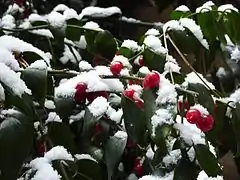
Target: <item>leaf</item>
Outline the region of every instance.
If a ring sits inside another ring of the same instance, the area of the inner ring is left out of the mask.
[[[68,126],[67,127],[64,123],[58,122],[50,122],[46,125],[48,126],[48,130],[47,134],[54,146],[60,145],[63,146],[72,153],[76,153],[76,149],[74,140],[74,136],[70,130]]]
[[[173,180],[190,180],[197,179],[199,172],[199,170],[196,165],[188,160],[187,160],[183,158],[178,162],[178,163],[174,171],[174,175]]]
[[[163,124],[163,125],[157,127],[156,130],[154,138],[153,136],[152,138],[155,144],[159,147],[163,146],[164,147],[165,147],[166,141],[165,141],[167,138],[171,133],[172,129],[173,129],[171,125],[167,124]]]
[[[145,48],[144,52],[143,53],[144,64],[151,70],[155,70],[159,72],[160,73],[162,73],[164,71],[164,67],[166,60],[166,55],[164,54],[158,54],[149,49],[150,48]]]
[[[154,94],[151,90],[145,89],[144,88],[142,96],[144,101],[144,104],[145,116],[147,120],[147,123],[148,129],[151,133],[152,129],[151,119],[157,109],[157,107],[155,101],[156,98]]]
[[[65,119],[72,114],[72,111],[75,106],[75,104],[72,98],[70,97],[55,97],[54,100],[56,108],[56,113],[63,119]]]
[[[162,146],[159,148],[157,150],[154,154],[153,160],[153,164],[155,167],[156,169],[156,165],[157,166],[162,163],[163,158],[167,155],[168,151],[166,144],[165,142],[164,146]]]
[[[76,163],[73,161],[67,160],[57,159],[59,160],[55,160],[51,161],[52,167],[56,170],[57,170],[59,174],[61,177],[65,177],[67,175],[68,177],[72,177],[76,175],[78,171],[78,167]],[[62,171],[62,168],[64,168],[65,172]]]
[[[171,19],[174,20],[180,20],[178,19],[183,18],[188,16],[192,13],[189,11],[179,11],[173,10],[175,11],[172,11],[171,15]]]
[[[26,52],[22,52],[23,56],[24,59],[30,64],[37,60],[42,59],[42,57],[38,54],[34,52],[28,51],[24,51]]]
[[[89,159],[82,159],[77,161],[78,169],[78,174],[76,178],[73,179],[80,180],[91,180],[89,179],[96,180],[102,180],[102,176],[100,167],[96,161]]]
[[[214,102],[210,92],[208,90],[205,86],[199,83],[193,84],[194,83],[190,83],[189,82],[188,89],[199,93],[198,99],[199,103],[200,104],[208,110],[210,114],[213,114],[214,112]]]
[[[85,140],[87,140],[85,139],[90,140],[91,137],[94,131],[95,124],[96,124],[101,117],[102,116],[93,116],[93,115],[87,107],[85,110],[83,125],[82,136]]]
[[[180,73],[172,72],[173,78],[175,83],[180,84],[182,84],[185,80],[185,75]],[[170,72],[166,74],[165,77],[169,80],[171,81],[171,76]]]
[[[210,151],[206,145],[200,144],[198,144],[194,146],[194,148],[196,153],[196,157],[199,163],[199,164],[204,171],[205,171],[207,175],[211,177],[215,177],[221,174],[222,172],[218,164],[218,160],[217,159]]]
[[[33,145],[33,141],[34,131],[33,123],[28,117],[21,113],[16,113],[11,117],[7,117],[0,125],[0,171],[1,169],[0,178],[2,180],[16,180],[19,174],[21,168],[24,162],[30,153],[32,149]]]
[[[216,101],[216,103],[217,109],[213,115],[214,119],[214,124],[213,128],[207,135],[208,138],[214,146],[218,145],[216,144],[221,134],[223,134],[226,129],[225,130],[226,126],[223,124],[225,124],[226,118],[225,114],[227,109],[227,105],[218,101]]]
[[[64,51],[65,45],[64,41],[65,35],[65,34],[61,29],[57,29],[53,27],[51,27],[50,30],[52,33],[54,37],[54,39],[53,39],[51,44],[53,49],[54,55],[53,59],[57,59],[61,58],[62,55]]]
[[[104,157],[106,164],[108,172],[108,180],[110,180],[112,179],[115,172],[119,164],[123,153],[127,142],[127,136],[126,138],[122,138],[114,136],[110,137],[106,144],[104,153]]]
[[[134,143],[139,144],[144,144],[144,137],[147,129],[147,125],[146,120],[144,115],[144,111],[143,111],[131,100],[130,99],[123,96],[122,97],[122,101],[121,101],[123,112],[124,121],[126,129],[128,136],[132,139]]]
[[[134,53],[132,52],[133,51],[126,47],[120,47],[118,51],[119,55],[121,55],[127,58],[131,58],[132,57]]]
[[[66,35],[67,38],[73,41],[78,41],[80,40],[80,36],[84,34],[84,30],[80,28],[76,28],[79,27],[81,27],[83,25],[81,21],[73,18],[68,20],[67,19]],[[68,26],[70,25],[75,25],[73,26]]]
[[[117,50],[117,45],[115,40],[113,36],[110,32],[105,30],[106,31],[101,31],[96,35],[95,40],[94,42],[96,51],[104,57],[109,58],[107,59],[112,59],[114,56]]]
[[[23,79],[27,86],[32,92],[33,97],[42,105],[44,104],[47,91],[47,69],[40,69],[30,68],[26,68],[21,74],[21,78]]]
[[[238,103],[236,103],[236,108],[237,109],[233,110],[232,124],[235,136],[236,136],[237,144],[237,148],[236,157],[240,157],[240,134],[239,130],[240,126],[240,104]]]

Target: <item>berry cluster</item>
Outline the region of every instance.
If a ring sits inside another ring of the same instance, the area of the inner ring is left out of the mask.
[[[86,98],[89,102],[91,102],[98,97],[102,96],[103,97],[108,98],[108,93],[104,91],[91,92],[87,92],[87,85],[84,83],[81,82],[77,84],[75,88],[76,89],[75,94],[75,95],[74,99],[77,104],[81,104],[86,102]]]
[[[196,124],[196,125],[201,131],[205,132],[209,132],[212,128],[214,124],[214,120],[212,116],[209,114],[205,115],[201,113],[198,109],[192,108],[190,108],[187,112],[185,116],[188,122],[192,124]]]

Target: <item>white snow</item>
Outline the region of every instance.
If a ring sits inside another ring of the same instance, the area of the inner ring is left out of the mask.
[[[103,31],[99,26],[98,24],[92,21],[90,21],[86,23],[83,27],[83,28],[97,31]]]
[[[194,144],[205,144],[205,136],[203,132],[202,133],[200,129],[198,129],[196,125],[188,123],[188,122],[184,117],[183,119],[183,123],[181,123],[181,116],[178,115],[176,119],[177,123],[174,124],[174,127],[179,130],[180,134],[180,135],[187,144],[191,146]]]
[[[45,102],[44,106],[48,109],[55,109],[56,108],[54,102],[51,100],[45,100]]]
[[[199,25],[197,25],[195,21],[191,19],[187,18],[181,18],[179,21],[182,26],[190,30],[193,34],[206,49],[209,49],[209,45],[205,38],[204,37],[201,29]]]
[[[20,77],[18,74],[13,71],[7,66],[4,64],[0,62],[0,82],[1,82],[6,86],[12,90],[14,94],[20,97],[25,93],[31,94],[31,90],[29,90],[24,82]]]
[[[223,5],[222,5],[218,7],[218,11],[223,12],[231,13],[230,12],[232,11],[239,12],[238,9],[231,4],[225,4]]]
[[[9,67],[11,69],[15,71],[21,70],[20,69],[19,65],[13,54],[9,51],[3,48],[0,48],[0,63],[2,63]]]
[[[163,158],[163,160],[162,160],[166,167],[167,165],[167,167],[171,165],[176,165],[181,158],[182,157],[181,154],[181,150],[179,149],[171,151],[170,151],[168,155]]]
[[[226,78],[227,73],[223,67],[219,67],[217,73],[216,71],[216,76],[220,79],[224,78],[225,76]]]
[[[121,119],[123,115],[123,113],[122,109],[119,109],[118,111],[111,113],[109,118],[113,121],[117,122],[115,123],[120,123]]]
[[[160,34],[160,32],[156,29],[152,28],[148,30],[145,34],[147,37],[148,35],[159,36]]]
[[[52,148],[52,149],[45,153],[44,158],[46,158],[48,161],[49,162],[56,160],[65,160],[74,161],[74,159],[72,155],[68,153],[68,151],[62,146],[56,146]]]
[[[77,121],[82,120],[80,119],[84,118],[85,112],[85,110],[80,111],[79,113],[75,115],[71,115],[69,118],[71,122],[70,123],[70,124]]]
[[[150,146],[147,150],[146,155],[146,157],[152,160],[153,160],[155,152],[154,154],[154,152]]]
[[[231,53],[231,59],[236,61],[238,63],[240,59],[240,51],[238,47],[235,47],[233,51]]]
[[[52,10],[55,11],[62,11],[62,12],[70,8],[64,4],[59,4]]]
[[[43,51],[26,42],[23,41],[18,38],[12,36],[6,35],[0,37],[0,48],[4,48],[10,51],[24,52],[27,51],[33,52],[37,54],[43,58],[43,59],[48,61],[49,59]]]
[[[198,110],[201,114],[203,116],[209,115],[209,113],[206,108],[205,109],[202,105],[198,104],[193,105],[195,106],[190,107],[190,110],[194,110],[194,109]]]
[[[191,10],[185,5],[181,5],[174,10],[176,11],[187,12]]]
[[[54,37],[50,30],[46,29],[35,29],[37,30],[32,30],[30,31],[31,33],[43,36],[50,38],[54,38]]]
[[[3,16],[1,20],[1,27],[4,28],[8,29],[12,29],[16,28],[15,19],[12,15],[6,14],[8,15]],[[4,33],[8,33],[10,32],[6,32]]]
[[[169,111],[170,110],[159,108],[161,109],[158,109],[152,117],[151,119],[152,129],[152,135],[155,136],[155,132],[158,127],[164,124],[172,124],[174,123],[172,115]]]
[[[66,25],[65,18],[62,14],[58,12],[52,11],[51,13],[47,15],[47,19],[51,26],[55,27],[56,28],[61,29],[65,28]]]
[[[5,94],[3,86],[2,86],[0,82],[0,102],[6,101],[5,100]]]
[[[130,64],[128,59],[125,57],[121,55],[116,55],[113,59],[111,63],[116,62],[121,62],[122,63],[124,67],[126,67],[130,69],[132,68],[131,64]]]
[[[84,8],[80,14],[79,16],[80,18],[81,19],[87,16],[87,17],[91,16],[89,17],[106,17],[116,14],[122,14],[121,10],[117,7],[113,7],[103,8],[90,6],[85,8]]]
[[[37,170],[35,174],[31,179],[32,180],[60,180],[61,178],[61,177],[56,170],[54,170],[52,166],[49,163],[46,158],[42,157],[41,158],[37,158],[33,160],[30,162],[30,166],[33,170]]]
[[[127,39],[129,40],[124,40],[121,46],[121,47],[125,47],[133,51],[134,52],[139,51],[140,48],[137,42],[133,40],[131,40]]]
[[[93,116],[97,117],[103,115],[105,113],[106,113],[107,110],[109,105],[106,98],[102,97],[97,97],[88,107],[88,108],[93,115]]]
[[[126,132],[122,131],[117,131],[114,135],[116,138],[121,139],[127,139],[128,136]]]
[[[139,180],[172,180],[173,178],[174,173],[172,172],[168,173],[164,176],[164,177],[152,175],[146,175],[140,178]]]
[[[22,12],[25,10],[23,8],[19,7],[20,6],[15,3],[14,3],[10,5],[9,4],[7,11],[6,10],[5,14],[14,14],[18,12]]]
[[[237,102],[239,102],[240,104],[240,89],[236,89],[238,90],[235,90],[235,92],[231,94],[229,98],[227,99],[230,101],[232,101],[236,103]]]
[[[78,160],[87,159],[92,161],[97,162],[91,155],[87,154],[77,154],[73,156]]]
[[[71,47],[73,52],[73,54],[70,49],[67,45],[65,45],[63,55],[59,60],[62,64],[66,64],[69,60],[70,61],[75,64],[79,62],[82,58],[78,51],[75,48]]]
[[[207,177],[209,176],[205,173],[206,172],[202,170],[199,174],[197,178],[197,180],[223,180],[223,177],[218,175],[217,177]]]
[[[143,74],[147,74],[151,72],[150,71],[147,66],[142,66],[139,70],[139,72]]]
[[[172,84],[171,84],[169,80],[164,77],[165,76],[160,75],[160,79],[159,90],[157,92],[158,97],[157,97],[156,101],[157,105],[162,105],[167,103],[170,104],[175,104],[177,101],[177,93],[175,89],[175,86]]]
[[[196,13],[202,13],[207,12],[212,10],[212,6],[216,5],[211,1],[209,1],[205,3],[201,6],[196,9]]]
[[[36,60],[38,61],[34,61],[34,62],[30,64],[31,65],[27,67],[29,68],[42,69],[47,69],[48,67],[45,61],[43,60]]]
[[[30,14],[28,18],[29,22],[32,23],[37,21],[41,21],[46,22],[46,21],[45,17],[38,15],[40,14],[32,13],[34,14]]]
[[[152,35],[148,35],[150,36],[146,36],[143,43],[151,50],[156,53],[159,54],[165,54],[167,53],[167,49],[166,49],[163,47],[161,42],[160,39]]]
[[[84,35],[81,35],[80,38],[80,40],[76,42],[75,42],[77,46],[81,49],[86,49],[87,43]]]
[[[180,73],[180,71],[181,67],[180,67],[175,59],[170,55],[169,54],[166,58],[167,61],[164,66],[164,71],[169,72],[173,72]]]
[[[56,114],[56,112],[50,112],[48,115],[48,119],[46,120],[46,124],[50,122],[60,122],[61,124],[62,120],[59,116],[59,115]]]
[[[201,78],[201,79],[193,72],[192,72],[188,74],[187,75],[185,79],[185,82],[183,83],[184,87],[186,84],[186,87],[188,83],[192,83],[194,84],[198,83],[203,85],[206,86],[202,81],[203,80],[210,88],[210,89],[214,90],[215,88],[215,86],[211,83],[206,80],[203,76],[202,74],[198,73],[198,74]]]
[[[132,18],[130,18],[123,16],[122,15],[121,20],[129,23],[139,23],[142,21]]]
[[[89,70],[93,69],[92,65],[86,61],[83,60],[79,62],[79,67],[80,71]]]
[[[167,22],[163,25],[163,31],[166,32],[168,30],[172,30],[183,31],[186,29],[178,22],[180,21],[175,20],[171,20]]]
[[[70,8],[68,9],[66,9],[63,14],[63,15],[65,19],[66,20],[73,19],[77,19],[78,21],[79,17],[77,13],[74,9]]]

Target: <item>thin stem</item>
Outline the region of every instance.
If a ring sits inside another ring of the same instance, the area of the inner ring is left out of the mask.
[[[222,96],[220,95],[216,92],[212,90],[209,86],[202,78],[193,67],[188,61],[178,48],[173,41],[170,36],[167,36],[167,37],[175,49],[181,57],[183,60],[189,67],[197,76],[203,83],[215,96],[220,97]]]
[[[166,31],[164,31],[163,34],[164,44],[166,49],[167,49],[166,59],[169,63],[169,55],[168,51],[167,42],[166,37],[167,39],[166,35]],[[170,66],[169,70],[172,83],[175,84],[173,75],[171,67]]]
[[[132,76],[127,76],[121,75],[117,76],[109,75],[101,75],[99,76],[103,79],[115,79],[115,78],[119,79],[132,80],[143,81],[143,78],[136,77]]]
[[[200,94],[198,93],[197,92],[185,89],[182,88],[178,86],[175,86],[175,89],[179,91],[184,92],[187,94],[194,95],[192,96],[196,97]]]
[[[143,53],[143,50],[141,50],[141,51],[137,53],[137,54],[130,58],[129,57],[129,61],[131,61],[135,59]]]
[[[29,31],[39,29],[47,28],[50,26],[48,25],[39,25],[41,26],[36,26],[28,28],[24,28],[26,29],[22,28],[11,29],[5,28],[1,28],[1,30],[12,32],[16,32]]]
[[[119,18],[118,20],[125,23],[134,24],[145,26],[150,27],[157,27],[162,26],[162,24],[155,22],[153,23],[149,22],[145,22],[131,18],[123,17]]]

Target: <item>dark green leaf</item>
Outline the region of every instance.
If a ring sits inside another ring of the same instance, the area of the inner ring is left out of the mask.
[[[193,163],[188,160],[182,158],[178,163],[175,169],[174,174],[173,180],[190,180],[197,179],[199,172],[199,170],[194,163]]]
[[[144,88],[143,93],[142,97],[143,95],[144,104],[145,116],[147,120],[148,131],[149,130],[151,133],[152,129],[151,119],[157,109],[155,101],[156,98],[154,94],[151,90],[147,89],[145,89]]]
[[[143,111],[131,100],[130,99],[123,96],[122,97],[122,101],[123,115],[126,128],[127,132],[129,136],[135,143],[140,144],[144,144],[144,137],[147,129],[147,125],[146,120],[144,115],[144,111]]]
[[[207,146],[202,144],[199,144],[195,146],[194,147],[196,153],[196,157],[202,169],[206,172],[208,176],[213,177],[215,177],[221,174],[222,172],[218,164],[218,160],[217,159],[210,151]]]
[[[194,84],[193,83],[189,83],[188,88],[188,89],[199,93],[198,99],[199,103],[200,104],[208,110],[210,114],[213,114],[214,112],[214,102],[210,92],[208,90],[204,85],[198,83]]]
[[[39,69],[31,68],[27,68],[22,72],[21,77],[23,79],[27,86],[32,92],[33,97],[42,105],[43,105],[45,101],[45,97],[47,92],[47,69]]]
[[[96,51],[104,57],[109,58],[107,59],[112,59],[114,56],[117,50],[117,45],[115,40],[112,34],[108,31],[101,31],[96,35],[95,42],[95,47]]]
[[[59,145],[63,146],[72,153],[76,153],[76,149],[74,141],[74,136],[71,132],[68,126],[67,127],[64,123],[56,122],[49,122],[48,125],[48,136],[53,144],[55,146]]]
[[[66,36],[69,39],[73,41],[78,41],[80,40],[80,36],[84,34],[84,30],[80,28],[77,28],[77,26],[81,27],[82,26],[82,22],[79,20],[72,18],[74,19],[71,19],[67,20]],[[70,26],[73,25],[75,26]]]
[[[171,133],[172,129],[173,129],[171,125],[167,124],[163,124],[163,125],[156,127],[156,129],[155,136],[152,138],[155,143],[158,147],[165,146],[166,142],[165,141],[167,138]]]
[[[65,97],[67,98],[61,97],[56,97],[54,100],[56,108],[56,113],[63,119],[67,118],[70,114],[71,116],[72,111],[75,106],[75,104],[72,98],[70,97]]]
[[[32,149],[33,145],[33,140],[34,130],[32,121],[26,116],[20,113],[16,113],[15,112],[14,117],[9,117],[7,118],[1,123],[0,128],[0,171],[1,169],[0,178],[2,180],[16,180],[18,176],[23,163],[26,159]]]
[[[155,70],[161,73],[163,72],[165,63],[166,62],[166,58],[165,54],[158,54],[149,49],[150,48],[145,48],[144,53],[143,51],[144,64],[151,70]]]
[[[124,47],[120,47],[118,51],[119,55],[121,55],[127,58],[131,58],[132,57],[134,53],[128,48]]]
[[[190,15],[192,13],[189,11],[178,11],[174,10],[176,11],[172,11],[171,15],[171,19],[174,20],[180,20],[178,19],[183,18]]]
[[[180,73],[172,72],[173,78],[175,83],[180,84],[182,84],[185,80],[185,76],[184,75]],[[167,73],[165,77],[169,80],[171,81],[171,76],[170,72],[168,73]]]
[[[120,162],[122,154],[123,154],[127,141],[127,137],[121,137],[113,136],[111,137],[110,137],[106,144],[104,153],[104,157],[106,164],[108,172],[108,180],[111,180],[114,175],[115,172]]]
[[[240,124],[240,104],[238,103],[236,103],[236,109],[234,110],[233,111],[232,124],[234,132],[236,137],[237,143],[237,149],[236,156],[239,157],[240,157],[240,130],[239,132]]]
[[[89,159],[82,159],[77,161],[78,169],[78,173],[76,177],[73,179],[80,180],[102,180],[102,176],[100,167],[96,161]]]
[[[161,147],[160,146],[154,154],[153,160],[153,164],[155,167],[162,163],[163,158],[167,155],[168,151],[166,144],[165,142]]]

